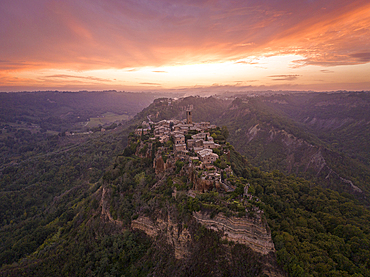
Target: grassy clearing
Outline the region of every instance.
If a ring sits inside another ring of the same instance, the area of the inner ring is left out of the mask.
[[[86,126],[90,128],[96,127],[100,125],[102,126],[113,123],[119,121],[124,121],[129,119],[130,117],[130,116],[125,114],[119,115],[114,113],[108,112],[99,117],[91,118],[90,119]]]

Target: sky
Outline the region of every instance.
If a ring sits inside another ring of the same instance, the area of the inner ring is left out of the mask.
[[[317,0],[243,0],[189,0],[183,1],[155,0],[0,0],[0,91],[47,90],[79,90],[172,91],[198,89],[216,91],[283,90],[313,90],[320,91],[343,90],[370,90],[370,1]]]

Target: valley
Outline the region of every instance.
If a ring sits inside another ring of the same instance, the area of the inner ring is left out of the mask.
[[[367,149],[369,118],[368,108],[369,92],[338,92],[338,94],[329,93],[283,94],[254,97],[240,95],[236,97],[214,97],[157,98],[147,107],[136,106],[137,112],[111,128],[103,125],[97,130],[85,135],[68,135],[53,127],[54,133],[20,131],[27,123],[19,118],[10,132],[3,132],[7,138],[1,143],[0,205],[1,213],[0,224],[0,276],[102,276],[108,274],[112,276],[209,276],[209,272],[219,276],[370,276],[370,259],[369,162]],[[94,117],[124,115],[126,108],[102,112]],[[1,125],[10,124],[2,114]],[[13,137],[16,144],[8,144],[9,137]],[[68,127],[76,123],[68,121]],[[80,114],[90,111],[81,109]]]

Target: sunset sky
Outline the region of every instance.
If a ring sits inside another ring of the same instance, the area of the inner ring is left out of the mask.
[[[111,89],[131,91],[141,91],[194,89],[234,91],[253,90],[370,90],[370,1],[314,0],[289,0],[217,1],[189,0],[185,1],[155,0],[27,0],[0,0],[0,91],[41,90],[98,90]]]

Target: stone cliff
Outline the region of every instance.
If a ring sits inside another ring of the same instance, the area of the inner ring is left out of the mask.
[[[275,252],[274,244],[273,243],[270,232],[266,224],[263,224],[261,220],[244,218],[231,217],[229,218],[221,214],[216,215],[212,220],[209,215],[201,212],[194,212],[193,216],[197,222],[203,225],[207,228],[216,231],[222,231],[224,235],[223,238],[236,243],[243,244],[249,247],[253,250],[263,255],[267,255],[271,252]],[[186,257],[189,252],[189,248],[191,241],[191,236],[187,228],[179,228],[179,226],[172,221],[170,217],[164,220],[158,218],[156,221],[152,221],[149,217],[141,216],[140,217],[132,221],[131,226],[134,229],[139,229],[143,231],[149,236],[154,237],[161,235],[165,236],[168,243],[174,246],[175,252],[175,258],[180,259]]]
[[[270,231],[269,231],[268,227],[259,220],[252,220],[245,217],[241,218],[233,217],[227,217],[221,214],[216,215],[212,220],[209,215],[201,212],[194,212],[193,215],[196,220],[207,228],[217,231],[223,231],[225,238],[230,241],[248,246],[255,251],[265,255],[270,252],[274,252],[275,250]]]
[[[148,217],[144,216],[140,216],[140,217],[132,221],[131,228],[140,230],[144,231],[147,235],[151,237],[164,236],[168,244],[173,245],[175,250],[175,255],[176,259],[180,259],[184,258],[188,255],[189,251],[189,244],[191,240],[191,236],[187,228],[182,228],[180,229],[178,225],[173,222],[169,216],[166,220],[158,219],[154,222]]]
[[[257,124],[246,132],[246,140],[248,145],[254,142],[263,141],[266,149],[264,155],[270,159],[274,160],[277,156],[281,166],[280,170],[281,170],[288,174],[292,174],[293,173],[299,176],[313,176],[317,179],[321,179],[321,184],[329,188],[333,185],[343,187],[344,190],[351,193],[360,194],[362,193],[361,189],[354,185],[353,182],[342,177],[340,173],[332,169],[328,164],[325,158],[326,150],[321,147],[312,144],[301,138],[299,138],[291,134],[284,130],[280,130],[270,126],[261,127]]]

